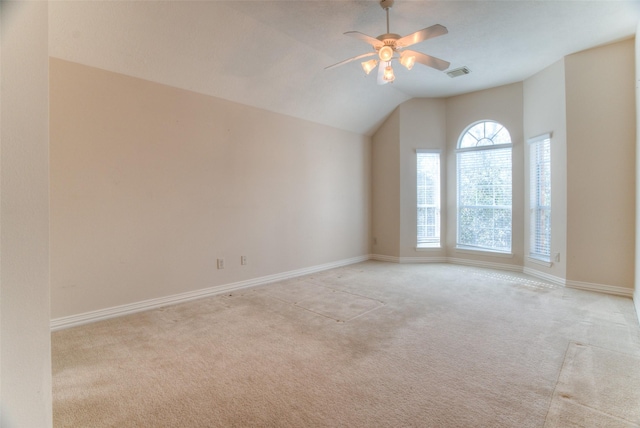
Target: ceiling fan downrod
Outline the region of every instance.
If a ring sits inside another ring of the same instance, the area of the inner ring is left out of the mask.
[[[395,0],[381,0],[380,3],[381,7],[386,11],[386,22],[387,34],[391,33],[390,32],[389,25],[389,10],[393,5]]]

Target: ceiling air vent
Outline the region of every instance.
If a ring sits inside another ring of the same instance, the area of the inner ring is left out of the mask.
[[[469,74],[471,72],[470,69],[465,66],[466,67],[461,67],[447,72],[448,75],[452,78],[453,78]]]

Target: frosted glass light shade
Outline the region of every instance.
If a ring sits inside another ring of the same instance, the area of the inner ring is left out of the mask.
[[[402,55],[399,62],[409,70],[411,70],[413,67],[415,63],[415,56]]]
[[[361,64],[364,71],[368,76],[374,68],[377,66],[378,61],[376,60],[368,60],[370,61],[362,62]]]
[[[392,82],[396,79],[395,78],[394,72],[391,66],[390,65],[385,68],[383,76],[383,79],[388,82]]]
[[[378,52],[380,60],[387,62],[391,60],[393,56],[394,51],[393,51],[392,47],[387,45],[388,46],[383,46]]]

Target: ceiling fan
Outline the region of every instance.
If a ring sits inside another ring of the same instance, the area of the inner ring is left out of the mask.
[[[372,46],[374,51],[353,57],[324,68],[329,69],[357,60],[378,55],[378,58],[365,61],[361,63],[363,69],[368,76],[379,64],[378,71],[377,84],[384,84],[393,82],[395,77],[391,62],[397,60],[410,71],[416,62],[442,71],[447,69],[450,63],[441,59],[415,51],[404,49],[410,46],[431,38],[437,37],[449,33],[445,26],[437,24],[423,29],[403,37],[389,32],[389,9],[394,5],[394,0],[380,0],[380,6],[386,11],[387,23],[387,33],[374,38],[357,31],[350,31],[343,34],[365,41]]]

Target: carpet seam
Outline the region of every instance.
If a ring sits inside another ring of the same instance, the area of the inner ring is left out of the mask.
[[[595,408],[585,404],[578,401],[572,400],[565,398],[568,401],[581,407],[589,409],[602,415],[604,415],[612,418],[619,421],[623,421],[631,424],[632,425],[637,427],[638,425],[636,422],[617,416]],[[546,417],[545,419],[545,424],[546,422]]]
[[[554,387],[549,398],[549,403],[546,415],[545,414],[544,425],[542,426],[546,426],[550,411],[553,404],[554,399],[562,373],[565,367],[567,360],[567,356],[569,352],[571,345],[574,341],[569,340],[567,344],[563,358],[563,361],[559,371],[557,377]]]
[[[567,364],[567,357],[572,344],[601,350],[632,358],[638,358],[638,356],[610,349],[595,345],[587,344],[580,342],[569,340],[567,346],[564,356],[562,365],[551,396],[551,399],[544,422],[545,426],[555,397],[560,394],[556,394],[559,382],[563,372]],[[619,421],[623,421],[637,427],[640,427],[636,422],[617,416],[595,408],[575,400],[560,396],[560,398],[564,399],[572,403],[585,408],[590,409],[602,415],[610,417]]]

